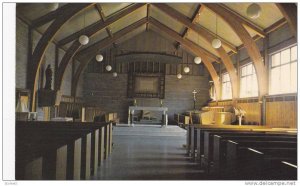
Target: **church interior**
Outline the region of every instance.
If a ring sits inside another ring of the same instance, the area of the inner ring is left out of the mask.
[[[14,164],[15,180],[210,180],[297,180],[297,3],[255,3],[249,2],[217,3],[141,3],[104,3],[16,3],[15,78],[15,151]]]

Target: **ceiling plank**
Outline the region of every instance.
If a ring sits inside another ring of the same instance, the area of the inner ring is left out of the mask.
[[[53,39],[56,33],[60,30],[62,26],[76,14],[94,4],[88,3],[76,3],[78,4],[73,4],[69,9],[58,16],[42,36],[38,42],[36,46],[30,61],[30,62],[27,64],[31,66],[32,71],[28,72],[27,85],[27,86],[31,91],[31,103],[30,107],[33,112],[36,110],[36,106],[35,102],[37,86],[38,74],[39,69],[42,62],[42,59],[50,43]]]
[[[267,71],[267,67],[263,64],[263,59],[257,46],[255,42],[251,37],[247,30],[245,28],[241,23],[238,17],[233,15],[232,13],[223,7],[216,3],[208,3],[203,5],[205,5],[205,6],[214,12],[225,21],[226,21],[239,37],[247,50],[248,54],[252,60],[256,71],[258,83],[259,93],[259,99],[262,99],[263,96],[268,94]]]
[[[102,40],[98,42],[97,42],[90,46],[81,50],[76,54],[76,58],[80,58],[80,56],[86,56],[86,54],[94,53],[95,51],[99,51],[99,48],[102,48],[103,45],[107,46],[107,42],[111,42],[111,41],[115,42],[118,39],[122,37],[122,33],[124,35],[147,23],[147,18],[145,17],[130,25],[115,33],[113,38],[110,40]],[[108,43],[108,45],[112,44],[114,43]],[[86,61],[86,58],[85,59]]]
[[[183,24],[190,29],[196,32],[204,37],[206,37],[206,35],[210,35],[214,36],[214,34],[213,34],[203,27],[201,26],[197,26],[197,25],[192,23],[187,17],[183,16],[181,16],[181,13],[174,9],[168,6],[167,4],[155,3],[156,4],[152,4],[167,14],[171,17]],[[218,37],[221,41],[222,43],[235,52],[237,52],[236,47],[232,44],[224,39],[220,37]]]
[[[103,10],[100,4],[96,3],[98,4],[95,4],[95,7],[100,16],[101,19],[104,23],[106,20],[106,18],[103,12]],[[111,37],[113,37],[113,35],[109,26],[107,26],[106,29],[107,34]]]
[[[133,31],[143,25],[147,23],[147,19],[146,17],[134,23],[115,33],[113,38],[108,37],[96,43],[95,43],[93,47],[89,47],[89,52],[96,52],[114,43],[114,42],[122,37],[127,34]],[[84,62],[79,65],[72,79],[71,95],[74,96],[76,96],[76,90],[79,78],[82,72],[91,59],[86,59],[88,60],[84,60]],[[80,55],[78,52],[78,56]]]
[[[290,27],[292,32],[297,39],[297,6],[293,3],[276,3],[277,6],[287,21]]]
[[[84,33],[88,35],[95,32],[95,30],[98,31],[104,28],[105,28],[118,20],[123,17],[127,15],[144,6],[146,4],[144,3],[136,3],[138,4],[131,5],[123,10],[112,16],[108,18],[107,19],[105,22],[101,21],[99,21],[81,30],[70,35],[63,39],[58,42],[59,45],[64,45],[72,41],[77,39],[78,37]]]
[[[194,23],[196,22],[197,17],[199,17],[199,16],[201,12],[201,10],[202,12],[204,8],[202,7],[205,7],[200,5],[200,3],[197,7],[197,8],[193,15],[191,19],[191,22]],[[182,34],[182,37],[185,38],[187,37],[188,31],[189,29],[190,28],[186,27]],[[180,43],[177,43],[175,47],[178,49],[180,45]]]
[[[183,47],[187,48],[190,51],[196,55],[201,57],[203,60],[203,62],[210,74],[214,82],[216,90],[217,100],[220,98],[220,86],[219,77],[213,65],[212,66],[212,61],[200,47],[199,49],[199,46],[190,41],[186,39],[184,39],[176,32],[166,26],[155,19],[151,17],[150,16],[149,23],[152,25],[158,30],[153,30],[159,33],[161,32],[161,31],[165,33],[176,41],[181,43]]]
[[[69,9],[72,5],[73,4],[69,4],[65,5],[59,8],[54,11],[52,11],[32,21],[32,27],[35,28],[39,27],[49,22],[54,20],[57,16],[63,13]]]
[[[240,23],[246,27],[250,29],[255,32],[259,36],[264,38],[266,35],[266,34],[263,29],[263,28],[260,27],[247,19],[241,15],[227,7],[226,5],[219,3],[219,6],[227,10],[228,12],[233,17]]]

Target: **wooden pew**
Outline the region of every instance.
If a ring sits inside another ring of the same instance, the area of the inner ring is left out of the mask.
[[[282,161],[297,163],[297,153],[288,153],[291,151],[287,151],[286,148],[290,148],[297,149],[297,141],[251,141],[237,140],[233,141],[229,140],[227,142],[227,147],[226,166],[227,164],[226,172],[227,172],[226,176],[230,179],[274,179],[274,178],[278,179],[268,172],[269,171],[275,168],[277,172],[278,171],[283,172],[286,170],[279,170],[279,168],[284,168],[279,166]],[[298,178],[291,175],[289,176],[282,179],[296,179]],[[276,148],[271,150],[270,148]]]
[[[111,126],[111,124],[79,123],[54,122],[34,122],[29,124],[28,122],[18,123],[16,128],[27,129],[34,129],[39,130],[31,133],[35,135],[40,134],[40,138],[44,138],[44,140],[48,140],[55,137],[58,144],[65,142],[69,148],[74,150],[67,150],[70,152],[75,152],[73,153],[68,153],[68,169],[78,170],[78,167],[81,163],[81,178],[88,179],[90,175],[90,171],[95,174],[97,173],[97,168],[103,159],[103,153],[104,149],[110,149],[109,144],[104,147],[104,135],[99,136],[99,130],[102,135],[104,130],[103,127],[107,126]],[[69,175],[73,173],[68,172],[68,179],[78,179],[78,171],[74,171],[73,177]],[[78,138],[76,142],[66,142],[68,136],[71,140],[73,136]],[[74,160],[74,164],[71,163],[74,159],[78,161],[78,155],[81,162],[77,165]],[[112,138],[110,132],[108,129],[108,137]],[[78,135],[84,135],[79,141]],[[16,152],[20,147],[20,143],[16,148]],[[81,150],[78,146],[80,146],[80,142],[82,142]],[[24,135],[20,134],[16,137],[20,136],[24,137]],[[77,151],[81,151],[80,156]],[[16,141],[20,141],[21,140],[17,138]],[[17,157],[20,157],[20,154],[17,154]],[[61,140],[57,139],[57,138],[61,137]],[[32,143],[33,147],[36,144]],[[32,140],[34,138],[31,136]],[[47,141],[44,143],[47,144]],[[43,133],[39,132],[43,131]],[[40,162],[40,160],[36,162]],[[73,154],[73,156],[70,155]]]
[[[192,150],[194,153],[196,148],[197,154],[194,154],[195,160],[199,162],[200,162],[204,147],[204,131],[217,131],[221,130],[232,131],[251,131],[254,129],[252,128],[259,129],[264,129],[267,127],[259,126],[246,126],[226,125],[203,125],[196,124],[192,125],[189,125],[187,129],[187,130],[186,151],[188,155],[192,155]],[[193,138],[195,140],[192,140],[192,136]]]
[[[50,153],[43,153],[48,151],[49,141],[55,144],[56,143],[60,144],[67,145],[69,153],[68,154],[68,161],[67,159],[68,168],[67,179],[78,179],[89,178],[90,174],[91,164],[90,166],[91,156],[91,129],[85,130],[84,131],[73,128],[69,130],[65,128],[55,128],[47,126],[48,127],[28,130],[24,129],[27,133],[32,135],[27,137],[23,136],[21,139],[25,140],[26,144],[31,146],[43,157],[47,157]],[[75,149],[71,147],[75,145],[74,138],[78,138],[80,136],[81,143],[80,147]],[[46,165],[54,165],[52,164],[44,158],[43,165],[45,163],[44,170],[48,170]],[[42,175],[45,175],[43,179],[58,179],[55,177],[48,177],[49,173],[46,172]],[[82,170],[74,169],[74,167],[78,167],[79,164]],[[53,156],[49,157],[55,160],[55,153]],[[75,154],[73,154],[73,149],[78,152]],[[42,148],[38,148],[40,144],[44,146]],[[17,148],[21,148],[21,143]],[[50,152],[54,152],[53,148]],[[75,159],[79,156],[80,158]],[[71,175],[73,171],[73,176]],[[18,157],[21,155],[17,155]],[[77,160],[73,162],[73,160]]]
[[[247,133],[239,133],[237,134],[231,133],[213,132],[209,134],[214,136],[213,137],[213,145],[209,144],[213,147],[210,147],[214,150],[211,153],[211,149],[206,149],[204,153],[208,160],[213,162],[213,166],[211,170],[212,174],[222,174],[222,169],[223,171],[226,166],[226,150],[227,140],[243,140],[247,139],[250,140],[265,141],[269,140],[293,141],[297,140],[296,135],[280,134],[256,133],[257,132]]]
[[[289,129],[274,129],[263,126],[254,126],[248,125],[250,126],[244,125],[245,126],[229,125],[193,125],[193,127],[189,126],[187,129],[187,136],[186,145],[187,149],[186,150],[187,154],[190,154],[192,148],[197,149],[196,159],[199,163],[201,160],[201,155],[203,154],[204,148],[204,132],[207,131],[224,131],[249,132],[253,131],[260,132],[277,132],[286,131]],[[192,134],[195,134],[196,132],[196,137],[194,136],[196,139],[196,142],[191,139],[192,138]],[[191,131],[194,130],[194,133]],[[192,141],[193,143],[193,148],[192,145]]]

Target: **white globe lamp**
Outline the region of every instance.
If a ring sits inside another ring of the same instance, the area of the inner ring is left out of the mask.
[[[106,68],[107,71],[111,71],[112,69],[113,68],[109,65],[107,65]]]
[[[184,67],[184,71],[185,73],[189,73],[190,72],[190,68],[188,67]]]
[[[113,77],[117,77],[118,73],[117,75],[117,72],[113,72]]]
[[[178,80],[179,79],[183,78],[182,77],[182,76],[179,72],[177,75]]]
[[[81,45],[85,45],[88,44],[89,40],[88,36],[84,35],[82,35],[79,37],[79,41]]]
[[[200,64],[202,60],[201,57],[195,57],[194,60],[195,64]]]
[[[96,61],[100,62],[103,61],[103,55],[99,54],[97,55],[96,56]]]
[[[220,48],[222,44],[220,40],[217,38],[213,40],[212,43],[212,47],[216,49]]]
[[[258,4],[254,3],[250,5],[249,5],[246,12],[248,17],[250,17],[252,19],[258,19],[256,18],[260,17],[261,13],[261,8]]]

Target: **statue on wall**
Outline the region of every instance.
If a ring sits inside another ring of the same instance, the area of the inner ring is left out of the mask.
[[[44,89],[49,90],[51,90],[52,80],[52,75],[53,73],[50,65],[48,65],[46,71],[45,70],[46,81]]]

